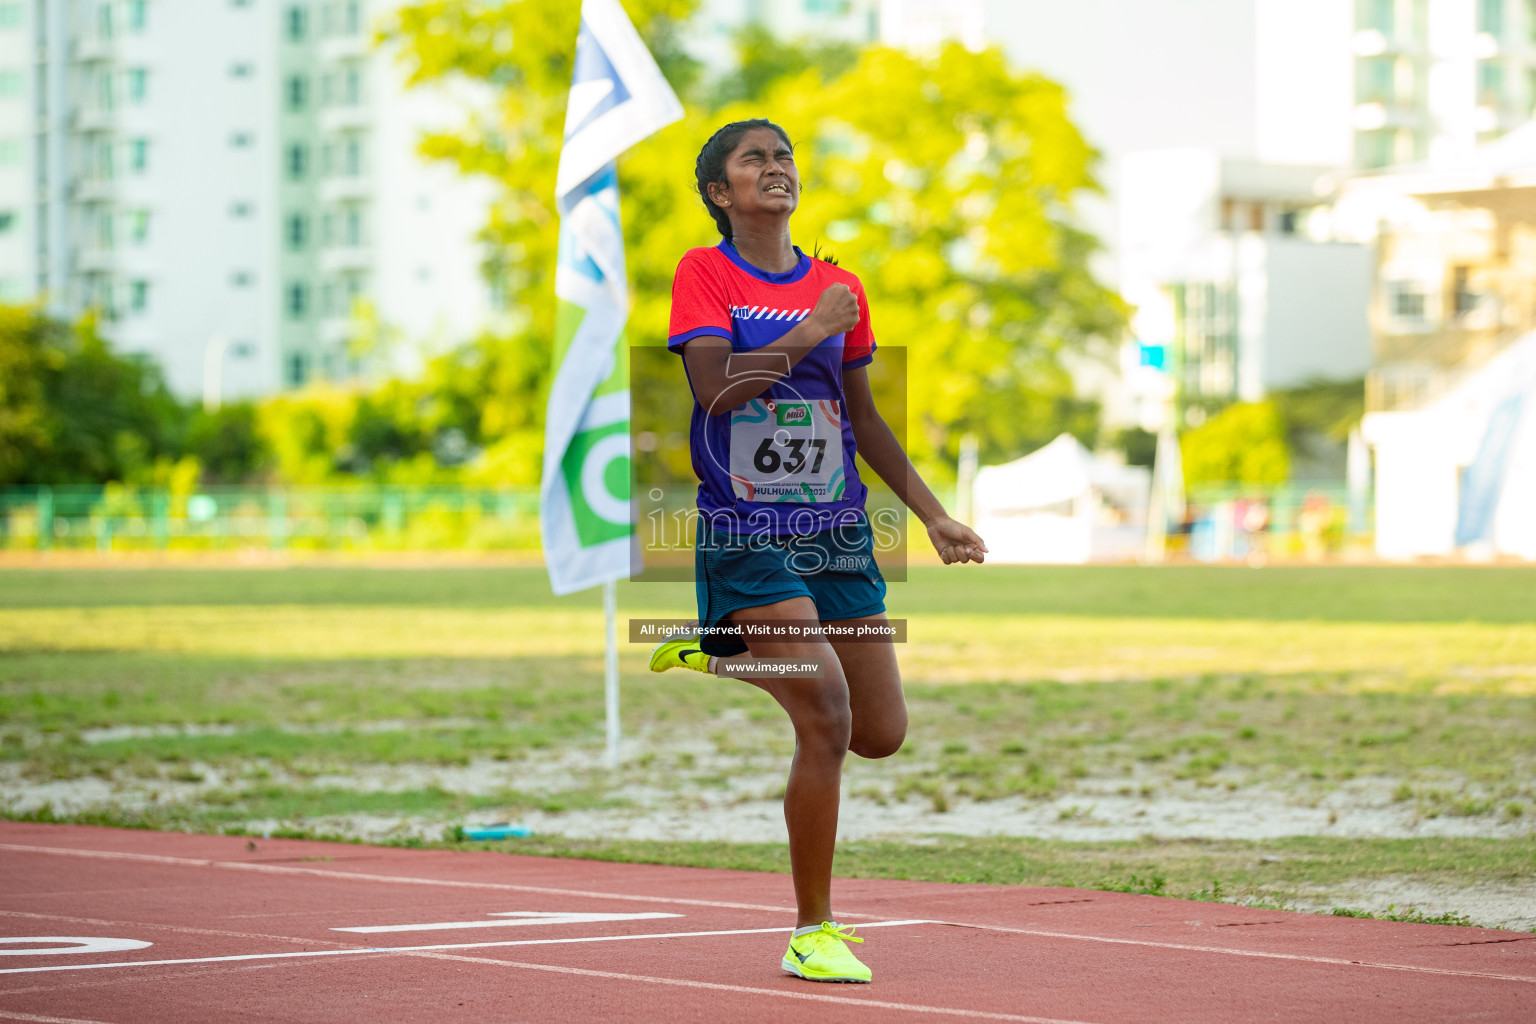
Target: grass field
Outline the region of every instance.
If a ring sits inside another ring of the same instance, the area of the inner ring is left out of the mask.
[[[899,652],[913,714],[910,742],[889,762],[850,762],[839,873],[1085,886],[1536,926],[1536,645],[1536,570],[1488,568],[912,568],[912,583],[892,585],[891,616],[910,619],[910,641]],[[6,815],[169,827],[451,842],[459,823],[520,818],[538,835],[514,848],[554,854],[771,868],[785,865],[777,806],[791,740],[781,712],[754,687],[682,673],[648,674],[642,646],[621,647],[626,763],[617,774],[602,768],[601,617],[597,592],[556,600],[537,569],[0,570],[0,770]],[[620,585],[621,616],[691,616],[691,585]]]

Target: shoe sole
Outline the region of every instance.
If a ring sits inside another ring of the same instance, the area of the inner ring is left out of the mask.
[[[802,979],[815,982],[856,983],[869,984],[871,979],[848,976],[813,976],[803,973],[798,964],[793,963],[786,957],[781,962],[782,967],[785,971]]]

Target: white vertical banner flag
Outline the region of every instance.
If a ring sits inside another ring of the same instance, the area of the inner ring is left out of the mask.
[[[563,595],[629,575],[635,533],[630,495],[629,384],[622,339],[629,303],[615,161],[624,150],[684,116],[681,105],[617,0],[584,0],[555,193],[561,220],[555,288],[558,302],[555,344],[556,369],[548,400],[541,496],[541,534],[552,591]]]

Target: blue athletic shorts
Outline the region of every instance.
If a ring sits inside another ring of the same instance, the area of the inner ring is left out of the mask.
[[[830,621],[870,616],[883,612],[887,587],[874,558],[873,535],[867,519],[861,515],[856,522],[805,535],[769,536],[746,536],[712,528],[706,515],[699,518],[695,564],[699,623],[706,628],[699,647],[708,655],[726,657],[747,652],[748,646],[738,638],[711,636],[708,628],[728,625],[726,617],[735,610],[765,605],[799,596],[809,596],[816,606],[818,620]]]

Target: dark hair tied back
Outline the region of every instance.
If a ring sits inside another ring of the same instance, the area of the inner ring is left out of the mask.
[[[794,148],[785,130],[769,120],[758,118],[727,124],[714,133],[701,150],[696,161],[696,187],[706,209],[714,220],[721,235],[729,240],[732,236],[731,224],[724,209],[715,204],[708,194],[708,186],[713,183],[726,184],[725,163],[745,133],[757,129],[766,128],[775,131],[788,147]]]

